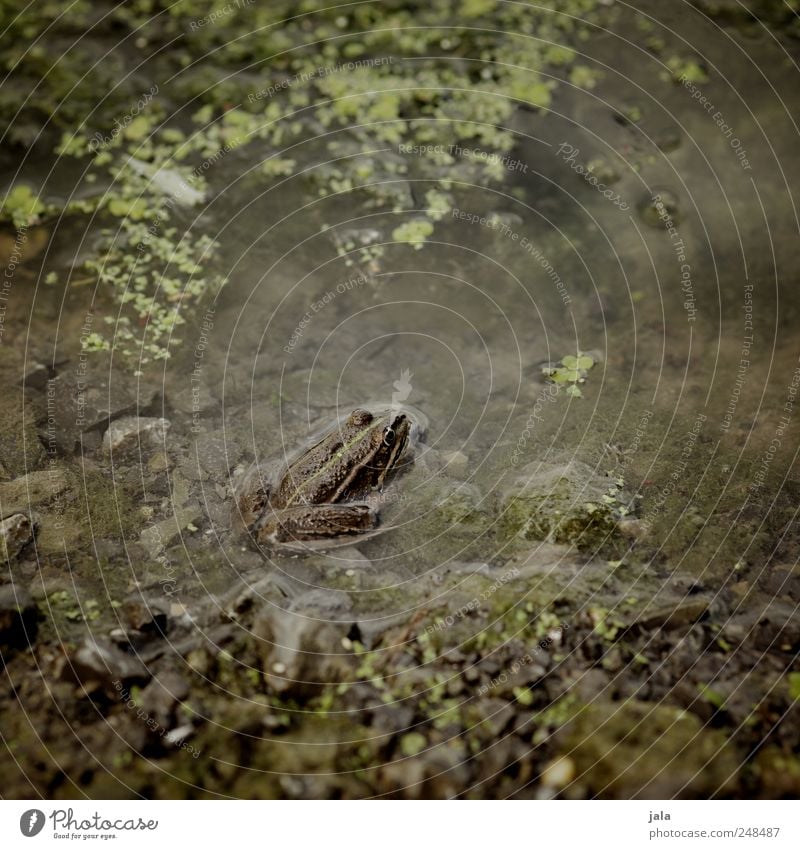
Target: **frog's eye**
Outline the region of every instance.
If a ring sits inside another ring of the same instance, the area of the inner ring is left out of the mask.
[[[395,440],[396,433],[392,427],[385,427],[383,434],[383,444],[388,447],[392,446]]]

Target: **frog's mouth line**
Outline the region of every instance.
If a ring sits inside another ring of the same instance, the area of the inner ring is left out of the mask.
[[[403,452],[408,441],[408,427],[401,428],[407,421],[407,416],[401,413],[390,423],[390,427],[396,434],[402,430],[402,437],[394,440],[387,462],[377,482],[377,489],[382,490],[387,475],[394,467],[400,454]]]

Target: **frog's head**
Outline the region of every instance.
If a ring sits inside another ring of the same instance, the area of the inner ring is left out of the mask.
[[[390,413],[388,417],[378,417],[365,410],[355,410],[349,418],[349,424],[362,429],[370,448],[364,455],[369,468],[375,486],[381,489],[387,477],[405,452],[411,428],[411,422],[405,414]]]
[[[408,417],[402,413],[395,415],[390,415],[388,423],[384,422],[380,431],[380,446],[375,459],[376,465],[382,469],[378,478],[378,487],[382,487],[386,478],[402,456],[407,446],[411,427],[411,423]]]

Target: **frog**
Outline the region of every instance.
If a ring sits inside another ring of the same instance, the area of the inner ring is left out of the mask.
[[[269,465],[255,464],[245,476],[235,500],[235,519],[259,546],[295,548],[306,543],[330,543],[375,531],[379,525],[380,496],[388,480],[400,466],[406,464],[412,423],[408,415],[394,411],[380,415],[361,408],[352,411],[347,418],[287,463],[279,463],[277,476]]]

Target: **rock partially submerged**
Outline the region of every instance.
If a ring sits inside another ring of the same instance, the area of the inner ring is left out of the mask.
[[[584,549],[595,548],[617,532],[619,522],[633,512],[633,501],[621,490],[619,481],[598,474],[586,464],[574,460],[564,464],[531,463],[525,467],[503,496],[501,522],[507,530],[528,540],[541,540],[562,544],[572,544]]]
[[[17,513],[0,520],[0,557],[10,561],[16,559],[24,547],[33,537],[34,526],[29,516],[23,513]]]
[[[111,689],[134,683],[143,684],[151,678],[150,673],[139,659],[120,650],[110,641],[104,638],[88,637],[79,647],[65,657],[60,677],[64,680],[74,680],[90,689],[101,686]]]
[[[4,516],[10,516],[17,513],[27,513],[31,507],[39,506],[55,499],[69,488],[69,481],[67,475],[63,470],[54,467],[43,471],[36,471],[11,481],[0,483],[0,510]]]
[[[9,475],[13,477],[21,475],[42,465],[46,458],[46,452],[37,432],[30,405],[23,409],[4,397],[3,408],[0,412],[0,467],[6,469]]]
[[[161,397],[162,386],[155,384],[148,384],[121,379],[108,380],[108,362],[99,357],[91,360],[85,373],[67,369],[49,382],[48,391],[52,409],[47,421],[47,427],[40,425],[40,437],[64,454],[74,453],[78,443],[92,435],[96,437],[108,427],[109,423],[126,416],[131,416],[156,406],[156,399]]]
[[[143,530],[140,536],[141,541],[151,556],[155,557],[165,549],[179,542],[183,534],[189,530],[189,526],[200,520],[203,514],[200,506],[189,506],[177,508],[171,516]]]
[[[126,164],[135,172],[149,179],[156,190],[171,197],[180,205],[190,207],[195,205],[204,199],[204,193],[191,186],[178,171],[164,167],[158,168],[150,163],[144,162],[133,157],[129,157]]]
[[[338,610],[332,609],[325,593],[313,591],[291,603],[287,610],[265,605],[255,619],[253,633],[258,641],[264,672],[272,690],[279,693],[298,695],[319,694],[320,686],[344,679],[347,674],[352,674],[352,654],[344,649],[342,641],[352,626],[347,603],[342,600],[343,608]]]
[[[126,416],[111,422],[103,438],[103,448],[104,452],[111,455],[152,448],[162,444],[171,423],[163,418]]]

